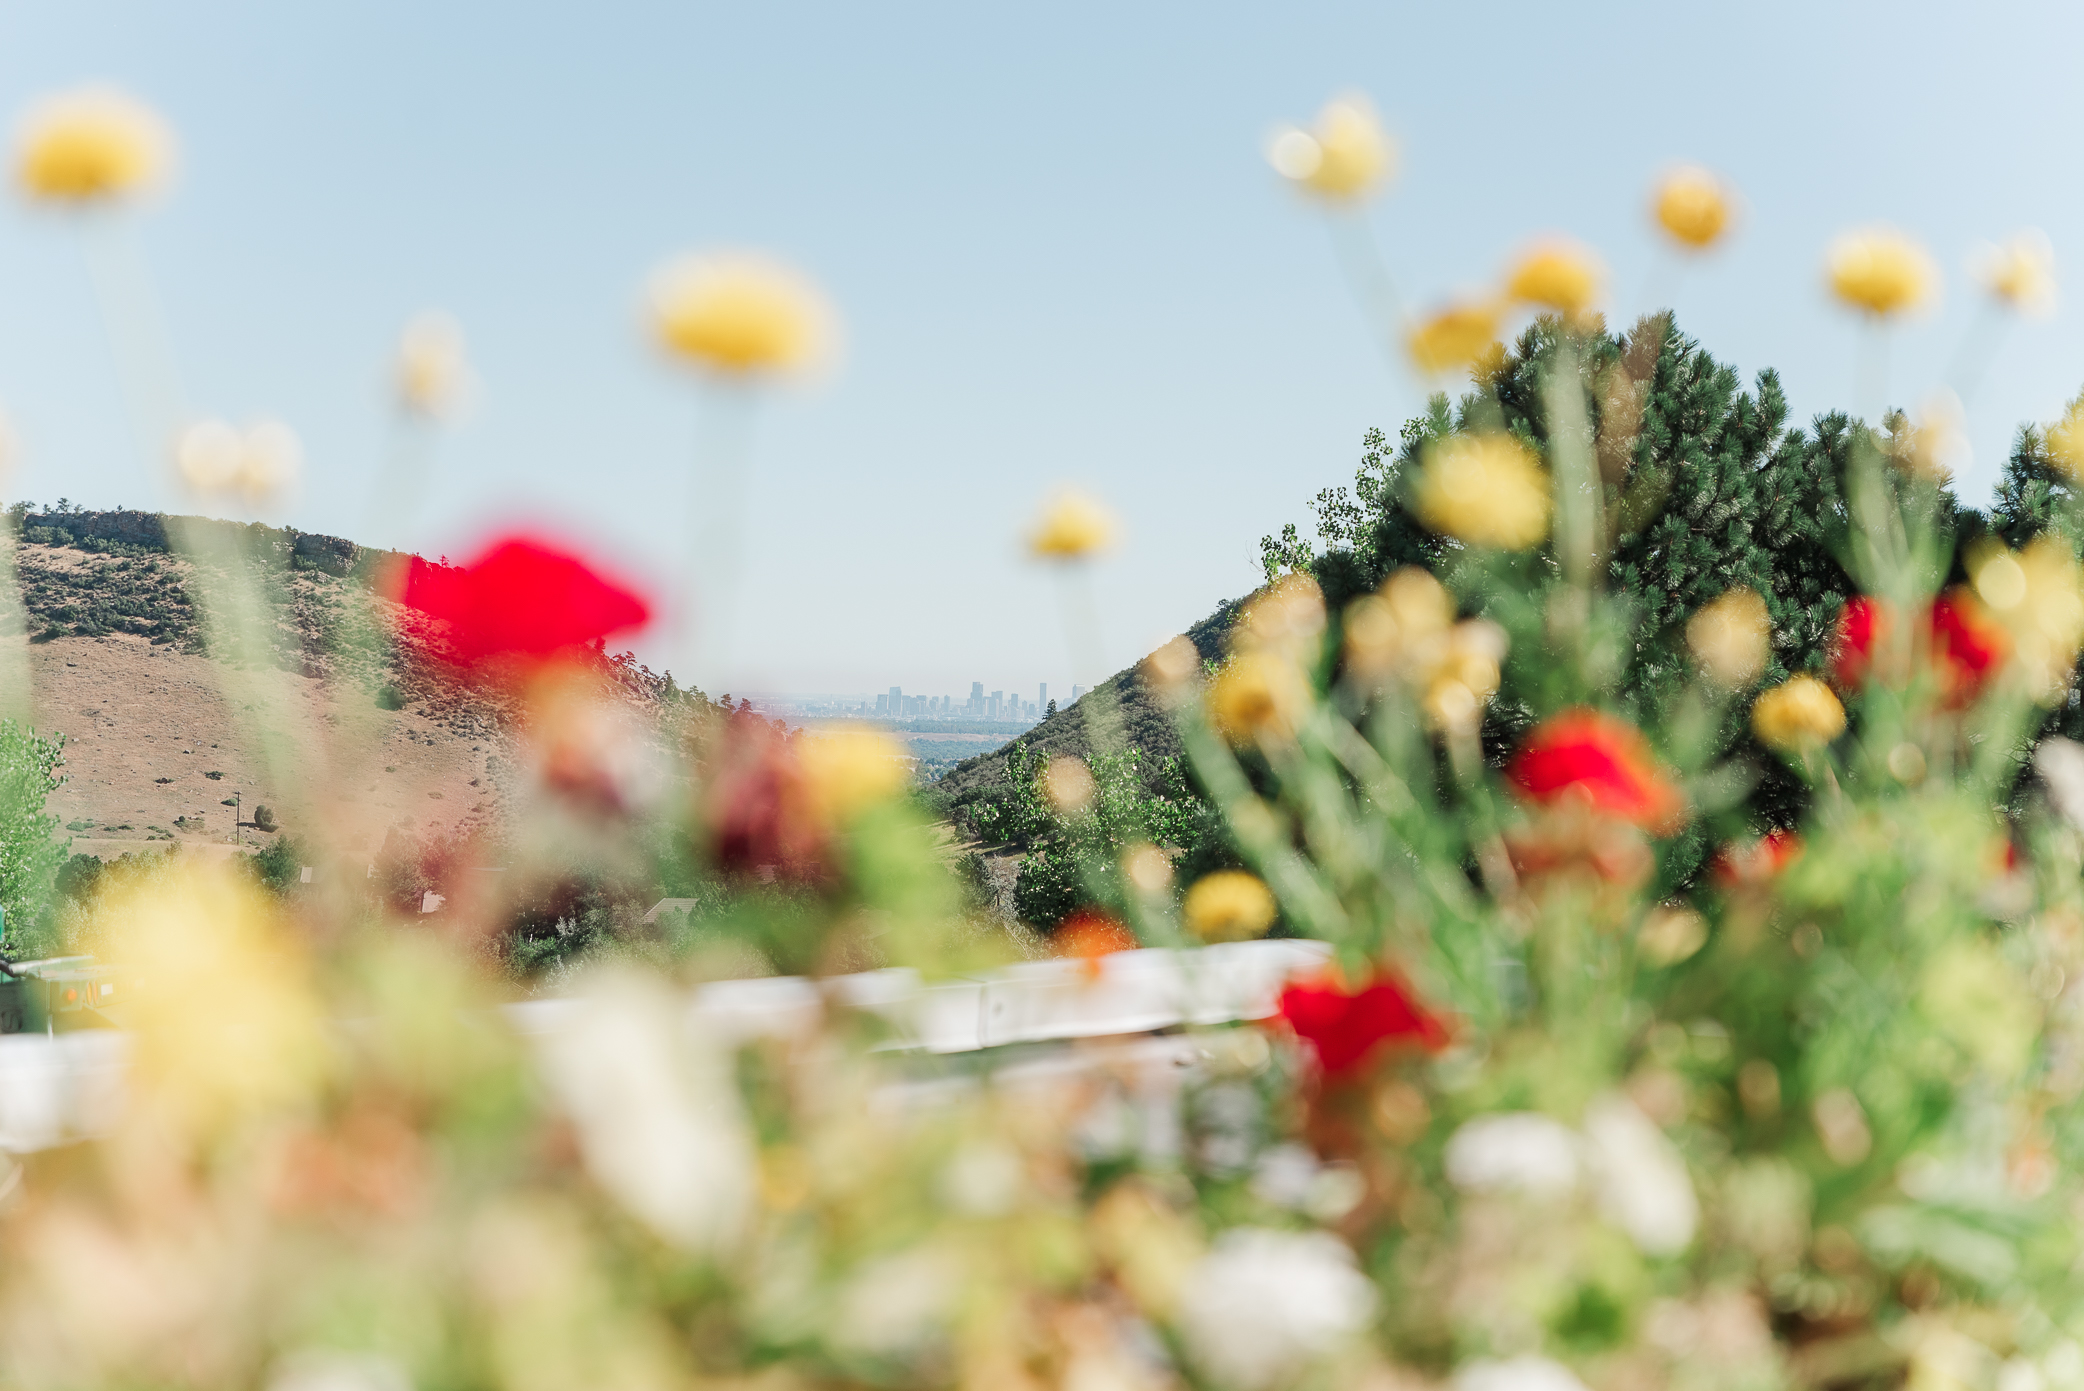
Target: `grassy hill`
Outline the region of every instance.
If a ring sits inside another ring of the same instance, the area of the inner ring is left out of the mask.
[[[1000,748],[958,763],[931,787],[931,797],[940,811],[963,825],[971,808],[1012,794],[1006,775],[1006,755],[1016,741],[1051,755],[1084,755],[1091,748],[1086,716],[1097,694],[1114,703],[1124,738],[1142,752],[1146,771],[1154,782],[1167,760],[1184,753],[1170,717],[1147,689],[1140,663],[1109,677],[1099,688]],[[1244,601],[1227,601],[1185,633],[1205,661],[1221,655],[1225,637]]]
[[[195,595],[212,577],[169,548],[165,516],[131,511],[41,510],[17,506],[12,512],[27,630],[0,634],[0,642],[24,645],[31,670],[35,724],[66,737],[64,784],[49,800],[81,852],[105,857],[173,843],[227,853],[270,836],[233,820],[267,803],[289,835],[322,816],[338,843],[373,854],[393,829],[419,837],[463,833],[492,821],[517,774],[513,708],[501,693],[466,683],[439,656],[439,639],[424,620],[382,595],[375,581],[403,557],[327,536],[232,522],[204,522],[231,532],[272,617],[264,661],[233,679],[209,651]],[[301,729],[301,771],[321,792],[272,785],[259,730],[263,705],[269,719]],[[626,662],[617,668],[634,704],[656,702],[658,680]]]

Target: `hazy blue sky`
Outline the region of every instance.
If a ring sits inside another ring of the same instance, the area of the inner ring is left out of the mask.
[[[1892,355],[1892,400],[1913,401],[1942,374],[1977,304],[1960,264],[1973,243],[2032,223],[2084,266],[2083,87],[2073,76],[2084,20],[2073,7],[1870,5],[925,5],[119,4],[0,4],[0,108],[93,78],[124,84],[163,110],[181,133],[182,174],[138,229],[197,410],[288,420],[307,443],[308,480],[280,521],[458,556],[498,518],[545,518],[670,589],[685,549],[697,399],[644,345],[635,311],[644,277],[671,252],[716,244],[770,247],[823,282],[845,317],[847,355],[829,382],[767,400],[757,421],[738,660],[706,688],[952,692],[1072,681],[1050,582],[1016,548],[1023,521],[1058,479],[1085,483],[1120,508],[1129,540],[1098,576],[1112,665],[1255,583],[1257,538],[1351,475],[1363,431],[1411,413],[1415,390],[1376,350],[1315,220],[1262,164],[1265,131],[1347,88],[1370,93],[1404,145],[1404,173],[1373,219],[1402,280],[1421,299],[1486,281],[1529,233],[1559,229],[1596,245],[1616,270],[1614,309],[1632,316],[1655,253],[1641,211],[1648,180],[1675,158],[1716,166],[1744,191],[1749,213],[1733,245],[1680,283],[1681,325],[1746,374],[1779,367],[1799,418],[1852,401],[1856,330],[1818,291],[1822,248],[1845,225],[1890,220],[1922,236],[1949,270],[1944,308],[1907,330]],[[132,441],[74,240],[61,221],[0,206],[0,392],[27,446],[19,494],[166,507],[178,499]],[[443,442],[425,511],[363,524],[370,481],[386,447],[383,368],[403,320],[436,305],[459,316],[485,386],[477,411]],[[1976,458],[1961,491],[1981,502],[2019,420],[2051,417],[2084,379],[2076,310],[2014,331],[1970,409]]]

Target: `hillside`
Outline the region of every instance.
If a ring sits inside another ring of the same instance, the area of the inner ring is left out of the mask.
[[[1093,692],[1027,731],[1020,739],[957,764],[931,786],[935,804],[943,814],[964,822],[966,809],[1010,794],[1006,773],[1006,753],[1017,741],[1050,755],[1084,755],[1091,748],[1086,716],[1097,695],[1114,704],[1124,737],[1142,752],[1146,774],[1155,782],[1166,761],[1185,752],[1170,717],[1147,690],[1140,663],[1110,677]],[[1224,640],[1244,600],[1227,601],[1186,631],[1204,661],[1221,657]]]
[[[39,511],[17,507],[17,559],[28,629],[0,639],[30,663],[36,726],[66,736],[64,784],[49,800],[80,852],[105,858],[171,843],[203,848],[265,843],[268,833],[234,826],[235,811],[267,804],[287,834],[323,819],[334,842],[372,855],[393,830],[415,837],[466,832],[493,819],[514,776],[513,711],[499,693],[465,684],[439,657],[439,640],[424,621],[378,593],[372,581],[402,557],[335,538],[228,522],[266,595],[274,620],[267,662],[241,670],[210,656],[195,600],[197,586],[211,579],[168,548],[165,517],[140,512]],[[296,732],[297,776],[276,785],[259,730],[265,722]],[[648,671],[620,664],[633,701],[656,695]],[[347,768],[379,770],[348,780]]]

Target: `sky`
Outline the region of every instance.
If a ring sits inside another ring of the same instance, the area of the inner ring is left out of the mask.
[[[1923,239],[1948,273],[1943,303],[1891,341],[1887,400],[1912,406],[1946,377],[1981,308],[1964,263],[1976,243],[2039,226],[2065,266],[2084,265],[2084,190],[2069,137],[2084,127],[2084,11],[2047,4],[1486,5],[760,4],[22,3],[0,0],[0,116],[87,81],[117,83],[164,112],[181,142],[177,178],[120,230],[148,283],[194,413],[288,422],[306,449],[302,486],[264,519],[460,560],[503,528],[525,525],[584,548],[655,594],[668,616],[632,645],[708,690],[952,694],[1078,682],[1057,576],[1022,556],[1020,534],[1056,486],[1085,487],[1120,513],[1124,541],[1094,572],[1100,670],[1113,670],[1258,582],[1257,541],[1353,475],[1364,433],[1416,413],[1421,389],[1385,354],[1342,279],[1321,219],[1265,166],[1267,133],[1346,91],[1370,96],[1402,148],[1398,180],[1367,214],[1400,285],[1421,303],[1490,283],[1530,236],[1560,231],[1594,246],[1613,270],[1609,309],[1625,322],[1663,282],[1685,330],[1746,376],[1776,367],[1799,420],[1857,402],[1858,325],[1821,291],[1823,250],[1844,228],[1886,221]],[[128,416],[78,226],[0,199],[0,396],[21,442],[12,496],[96,506],[190,507]],[[680,251],[763,248],[820,283],[844,322],[844,353],[821,380],[762,393],[738,470],[743,560],[721,635],[691,598],[719,408],[648,345],[639,310],[646,277]],[[2084,382],[2084,284],[2052,318],[2009,328],[1968,404],[1973,457],[1958,479],[1965,501],[1984,502],[2019,422],[2052,419]],[[418,502],[377,489],[395,440],[385,370],[404,322],[437,307],[462,323],[480,385],[469,413],[434,439],[414,473]],[[1745,215],[1728,248],[1674,273],[1643,211],[1656,173],[1678,160],[1708,164],[1741,190]]]

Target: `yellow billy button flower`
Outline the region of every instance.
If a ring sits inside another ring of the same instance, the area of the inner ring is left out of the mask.
[[[1451,436],[1431,446],[1413,499],[1420,519],[1432,529],[1474,546],[1518,551],[1535,545],[1548,533],[1550,498],[1547,476],[1531,450],[1514,436],[1502,433]]]
[[[1218,673],[1208,694],[1210,716],[1217,729],[1235,745],[1290,740],[1311,699],[1307,685],[1293,662],[1281,654],[1263,649],[1239,652]]]
[[[1028,547],[1032,555],[1044,559],[1067,560],[1082,558],[1113,545],[1119,527],[1113,514],[1090,495],[1074,490],[1066,490],[1058,493],[1042,512],[1028,538]]]
[[[1314,577],[1299,571],[1283,575],[1247,605],[1230,635],[1231,646],[1238,650],[1272,650],[1301,661],[1316,657],[1326,624],[1322,592]]]
[[[399,404],[410,414],[431,419],[449,414],[458,404],[468,381],[468,366],[461,327],[448,314],[430,313],[415,317],[401,334],[393,376]]]
[[[1653,204],[1655,218],[1664,231],[1685,248],[1696,251],[1708,249],[1723,237],[1731,220],[1733,199],[1724,182],[1711,172],[1697,166],[1683,166],[1670,171],[1656,186]]]
[[[2084,575],[2065,542],[2045,533],[2015,555],[1997,542],[1975,549],[1966,559],[1976,594],[2013,638],[2013,661],[2030,692],[2043,703],[2061,696],[2067,689],[2080,648],[2084,648]]]
[[[1351,201],[1369,194],[1393,172],[1395,148],[1366,99],[1358,97],[1341,97],[1327,104],[1309,132],[1287,126],[1276,133],[1268,148],[1269,161],[1281,175],[1307,191],[1333,201]]]
[[[1716,684],[1732,691],[1751,685],[1762,674],[1769,654],[1770,625],[1766,606],[1760,594],[1746,586],[1729,591],[1693,614],[1685,630],[1688,647],[1707,675]]]
[[[147,190],[163,178],[171,165],[173,142],[167,125],[154,111],[118,90],[94,86],[50,98],[33,109],[18,128],[17,178],[26,193],[41,200],[79,205],[123,197]]]
[[[1971,258],[1969,269],[1988,294],[2012,310],[2031,317],[2042,317],[2053,311],[2056,294],[2053,248],[2045,234],[2032,228],[2014,235],[2000,246],[1982,246]]]
[[[1943,387],[1926,398],[1915,419],[1894,426],[1886,452],[1894,463],[1913,476],[1929,483],[1946,483],[1971,460],[1971,446],[1965,429],[1965,412],[1957,395]]]
[[[881,732],[836,730],[801,737],[797,759],[818,812],[833,824],[844,823],[868,808],[896,798],[910,780],[911,760],[897,742]]]
[[[2062,419],[2046,429],[2044,439],[2050,459],[2073,481],[2084,480],[2084,397],[2071,404]]]
[[[1827,279],[1832,292],[1841,302],[1883,319],[1921,306],[1935,294],[1940,277],[1936,266],[1921,245],[1892,228],[1876,227],[1844,233],[1832,243],[1827,256]]]
[[[1461,302],[1442,309],[1412,330],[1407,338],[1407,348],[1415,366],[1425,375],[1440,375],[1479,364],[1499,340],[1500,312],[1495,300]]]
[[[819,364],[829,352],[835,335],[831,310],[818,290],[799,273],[767,257],[748,253],[691,254],[671,262],[654,277],[649,296],[651,327],[660,344],[670,352],[700,366],[731,376],[802,370]]]
[[[1826,745],[1843,731],[1846,722],[1843,707],[1828,685],[1811,675],[1798,675],[1759,696],[1754,704],[1751,721],[1754,734],[1766,745],[1785,752],[1804,752]]]
[[[1061,814],[1070,815],[1082,812],[1091,805],[1097,790],[1096,782],[1086,762],[1076,756],[1061,756],[1050,761],[1041,777],[1042,789],[1051,806]]]
[[[1589,250],[1568,240],[1554,239],[1535,245],[1523,254],[1507,274],[1506,295],[1514,301],[1555,310],[1575,318],[1591,308],[1597,299],[1605,269]]]
[[[201,498],[237,496],[254,505],[270,501],[292,487],[302,468],[302,445],[293,430],[279,422],[263,421],[242,432],[222,420],[204,420],[187,427],[176,442],[175,464],[183,484]]]
[[[1182,905],[1182,915],[1188,929],[1204,941],[1234,941],[1260,937],[1271,927],[1279,911],[1273,894],[1258,877],[1240,870],[1221,870],[1202,877],[1189,888]]]
[[[1359,678],[1376,679],[1394,672],[1411,672],[1424,665],[1428,657],[1441,643],[1454,621],[1455,601],[1432,574],[1420,567],[1407,567],[1386,578],[1378,593],[1355,600],[1346,610],[1343,628],[1346,669]]]

